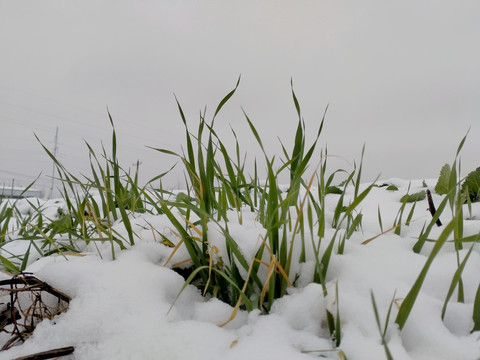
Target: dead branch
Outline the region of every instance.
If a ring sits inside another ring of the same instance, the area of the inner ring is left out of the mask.
[[[74,347],[70,346],[68,347],[60,348],[42,352],[37,353],[26,356],[19,357],[12,360],[39,360],[56,358],[68,355],[73,353],[74,351]]]
[[[429,207],[429,210],[433,218],[435,216],[436,210],[435,205],[434,205],[430,190],[428,188],[426,192],[427,194],[428,203]],[[436,224],[438,227],[442,226],[442,223],[438,217]]]

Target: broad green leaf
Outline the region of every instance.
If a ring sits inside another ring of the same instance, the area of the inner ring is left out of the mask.
[[[435,191],[437,194],[442,195],[447,194],[449,191],[449,183],[451,171],[450,165],[449,164],[445,164],[442,168],[436,185],[435,187]]]

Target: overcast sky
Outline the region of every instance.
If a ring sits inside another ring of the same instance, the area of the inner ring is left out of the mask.
[[[365,181],[373,180],[380,172],[383,179],[394,177],[409,179],[436,178],[443,163],[452,162],[460,139],[471,129],[461,156],[464,173],[479,167],[480,107],[480,1],[369,1],[252,1],[74,0],[14,1],[0,0],[0,183],[24,185],[42,172],[38,187],[48,193],[53,165],[34,137],[34,132],[47,147],[53,150],[55,129],[59,128],[58,157],[70,171],[88,173],[88,155],[84,140],[98,148],[102,141],[109,150],[111,133],[106,108],[111,112],[117,130],[120,159],[126,168],[141,160],[140,170],[145,180],[167,170],[177,161],[145,146],[179,149],[184,142],[182,123],[175,102],[175,93],[192,124],[197,120],[199,111],[207,105],[207,118],[211,117],[217,104],[235,85],[241,73],[240,87],[217,120],[219,129],[230,140],[229,125],[236,129],[242,147],[252,156],[260,154],[242,114],[242,107],[257,127],[271,155],[279,153],[278,138],[290,149],[297,121],[290,88],[292,78],[308,131],[315,133],[325,108],[330,104],[320,145],[328,145],[328,152],[346,159],[332,161],[332,166],[350,167],[354,160],[358,161],[365,142]],[[178,182],[176,174],[166,181],[173,186]]]

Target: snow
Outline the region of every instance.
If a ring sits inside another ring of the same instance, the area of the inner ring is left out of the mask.
[[[412,248],[424,224],[431,219],[426,200],[417,203],[412,224],[403,227],[399,237],[391,231],[366,244],[362,242],[381,233],[378,221],[378,207],[381,211],[384,230],[391,227],[401,205],[399,201],[410,186],[410,194],[423,189],[422,181],[391,179],[384,182],[398,186],[400,191],[388,191],[383,188],[373,188],[362,204],[363,229],[347,240],[344,254],[334,254],[327,275],[327,297],[319,284],[311,283],[313,268],[311,248],[306,263],[296,265],[295,269],[300,275],[295,288],[291,288],[289,294],[277,300],[269,313],[239,311],[235,319],[224,326],[218,326],[229,319],[234,308],[216,299],[203,297],[198,289],[190,285],[178,296],[184,284],[184,278],[170,269],[170,265],[188,258],[188,253],[181,247],[167,263],[173,249],[161,244],[160,232],[174,243],[178,242],[166,215],[129,214],[138,237],[135,245],[123,251],[116,247],[114,260],[110,243],[85,246],[83,254],[37,258],[33,256],[27,271],[73,298],[68,310],[52,319],[42,321],[25,343],[0,353],[0,359],[10,359],[52,349],[73,346],[76,352],[65,359],[263,359],[341,359],[341,354],[334,349],[326,322],[326,308],[334,315],[339,306],[342,336],[339,348],[349,360],[386,359],[372,305],[371,291],[375,296],[382,327],[392,298],[394,302],[386,336],[388,346],[394,358],[407,360],[476,359],[480,357],[480,332],[471,333],[473,304],[480,277],[480,250],[476,245],[462,275],[465,292],[465,303],[456,302],[456,292],[451,298],[443,322],[440,314],[453,274],[457,268],[456,253],[452,245],[446,244],[434,261],[408,320],[402,332],[394,322],[400,304],[420,272],[433,245],[426,243],[420,254],[413,253]],[[264,231],[255,214],[244,208],[241,214],[234,212],[229,213],[229,230],[248,262],[253,258]],[[469,235],[480,233],[480,205],[472,204],[472,214],[465,208],[464,234]],[[211,247],[215,246],[216,257],[225,253],[224,237],[219,225],[211,224],[208,235]],[[25,242],[13,241],[2,249],[15,253],[26,251]],[[41,203],[52,217],[62,202],[58,200]],[[331,219],[339,195],[327,195],[327,204]],[[452,217],[447,208],[441,216],[445,225]],[[437,239],[443,228],[435,228],[429,237]],[[469,245],[460,251],[460,260],[468,253]],[[437,205],[443,197],[433,194],[434,201]],[[22,212],[28,213],[28,205],[21,203]],[[334,230],[327,227],[326,236],[327,240]],[[436,181],[430,180],[426,182],[432,190]],[[124,231],[120,223],[115,228],[120,232]],[[334,297],[336,285],[340,296]],[[404,214],[411,210],[408,204]]]

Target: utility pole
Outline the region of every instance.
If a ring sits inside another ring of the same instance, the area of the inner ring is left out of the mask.
[[[53,196],[53,193],[55,177],[55,170],[56,166],[55,165],[55,161],[53,161],[52,171],[52,175],[51,178],[52,178],[50,190],[50,198],[54,197]],[[58,149],[58,133],[59,129],[57,125],[54,141],[54,148],[53,152],[54,158],[56,158]]]

